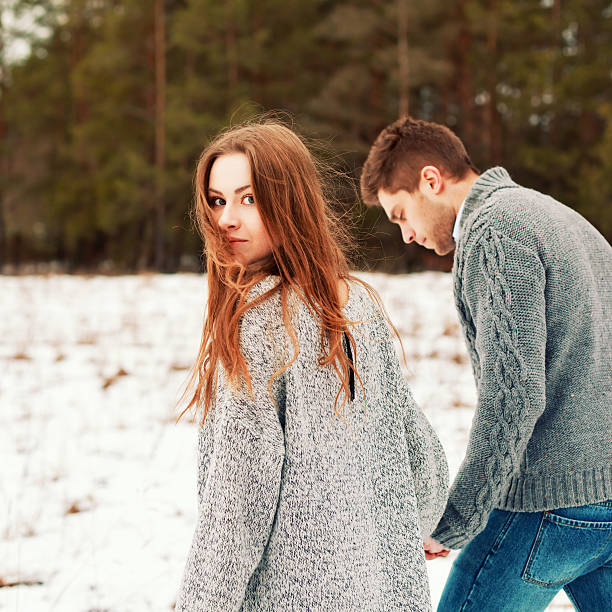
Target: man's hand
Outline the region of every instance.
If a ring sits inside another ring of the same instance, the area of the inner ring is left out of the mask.
[[[446,557],[450,553],[450,549],[445,548],[438,542],[434,538],[428,537],[423,541],[425,552],[425,556],[427,560],[431,560],[441,556],[442,557]]]

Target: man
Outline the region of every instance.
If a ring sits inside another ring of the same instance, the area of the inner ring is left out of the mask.
[[[612,247],[582,216],[550,197],[516,184],[502,167],[493,168],[479,175],[460,140],[447,127],[405,117],[384,129],[371,148],[360,179],[364,202],[382,206],[391,221],[399,224],[405,243],[414,241],[443,256],[455,249],[453,272],[455,300],[473,366],[478,398],[466,455],[451,489],[445,513],[425,546],[428,559],[443,553],[446,548],[463,548],[450,573],[438,611],[543,610],[562,587],[579,610],[612,610]]]

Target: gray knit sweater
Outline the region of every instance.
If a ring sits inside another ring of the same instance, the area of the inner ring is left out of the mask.
[[[612,247],[581,215],[544,194],[516,185],[502,167],[486,171],[474,184],[465,203],[453,269],[455,298],[472,362],[479,395],[466,455],[450,492],[447,508],[433,536],[445,545],[459,549],[483,529],[492,508],[514,511],[541,511],[601,501],[612,497]]]
[[[441,516],[446,500],[448,477],[446,460],[440,442],[410,394],[382,315],[361,286],[353,283],[344,313],[351,320],[362,321],[351,328],[356,342],[356,366],[366,390],[366,404],[358,379],[347,419],[351,429],[331,415],[340,382],[332,367],[320,367],[320,326],[302,303],[297,301],[293,316],[300,347],[298,359],[272,386],[272,398],[268,391],[268,378],[293,354],[282,323],[279,293],[246,313],[241,324],[240,341],[252,378],[254,401],[246,391],[234,392],[221,379],[215,405],[199,432],[199,517],[177,602],[176,611],[282,610],[341,611],[430,610],[430,601],[422,538],[429,534]],[[254,286],[252,298],[273,286],[279,279],[271,276]]]

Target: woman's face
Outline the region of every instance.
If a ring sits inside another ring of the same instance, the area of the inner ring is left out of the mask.
[[[211,167],[207,197],[213,216],[226,237],[238,261],[244,265],[250,264],[266,258],[272,252],[272,242],[261,219],[253,193],[250,167],[247,157],[242,153],[224,154],[217,158]]]

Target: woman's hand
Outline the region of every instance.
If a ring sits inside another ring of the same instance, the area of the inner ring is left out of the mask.
[[[446,557],[450,553],[450,549],[445,548],[438,542],[434,539],[430,537],[423,540],[425,552],[425,556],[427,560],[431,560],[441,556],[442,557]]]

